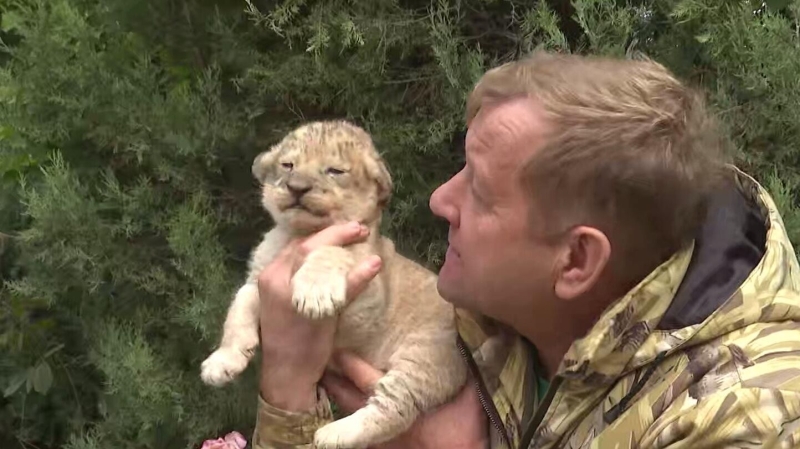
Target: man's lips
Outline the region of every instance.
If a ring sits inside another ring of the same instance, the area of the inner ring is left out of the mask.
[[[460,255],[457,249],[451,245],[449,245],[446,254],[446,258],[451,258],[455,257],[456,258],[460,258]]]

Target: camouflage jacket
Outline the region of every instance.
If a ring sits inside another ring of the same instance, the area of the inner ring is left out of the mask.
[[[732,167],[734,186],[716,196],[704,227],[690,247],[672,257],[606,310],[588,333],[569,348],[544,397],[538,397],[532,346],[508,328],[485,318],[458,310],[460,342],[466,361],[476,375],[481,401],[489,417],[493,448],[721,448],[736,447],[789,448],[800,447],[800,267],[773,200],[755,180]],[[253,448],[309,448],[314,429],[332,417],[323,395],[314,412],[294,414],[279,411],[260,400]]]

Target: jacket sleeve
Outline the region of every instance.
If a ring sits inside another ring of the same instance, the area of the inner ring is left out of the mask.
[[[722,391],[702,399],[693,406],[674,405],[682,410],[672,411],[668,409],[645,435],[639,446],[668,449],[684,449],[694,448],[715,449],[749,447],[756,447],[765,449],[792,448],[800,447],[800,395],[797,391],[761,388],[744,388],[736,390]]]
[[[318,402],[314,409],[306,412],[290,412],[279,409],[269,404],[259,395],[256,423],[253,437],[252,449],[312,449],[314,433],[317,429],[328,423],[333,421],[333,415],[331,409],[330,402],[322,388],[318,388]]]

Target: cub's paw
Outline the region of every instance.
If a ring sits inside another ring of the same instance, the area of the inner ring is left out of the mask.
[[[201,365],[201,378],[205,384],[216,386],[221,386],[231,381],[246,368],[249,360],[241,350],[231,347],[222,347],[213,352]]]
[[[311,266],[305,265],[296,272],[292,282],[293,292],[292,303],[295,309],[301,314],[312,319],[319,319],[333,316],[344,306],[346,298],[346,276],[337,272],[314,270]]]
[[[373,442],[365,441],[363,433],[358,423],[346,418],[344,418],[328,424],[320,428],[315,432],[314,439],[314,447],[318,449],[360,449],[368,447]]]

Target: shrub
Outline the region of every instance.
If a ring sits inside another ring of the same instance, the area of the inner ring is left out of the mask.
[[[384,227],[403,252],[436,269],[444,251],[446,228],[426,208],[432,189],[460,168],[464,96],[485,69],[541,47],[563,51],[624,55],[639,51],[665,63],[685,79],[705,88],[731,134],[740,165],[770,187],[784,215],[792,240],[800,242],[800,218],[796,200],[800,159],[800,103],[793,98],[800,89],[800,1],[724,2],[709,0],[585,0],[540,2],[468,0],[346,2],[305,0],[222,2],[206,0],[7,0],[0,3],[3,49],[0,72],[0,369],[0,447],[133,448],[196,447],[201,441],[232,429],[248,434],[254,423],[256,384],[252,367],[234,384],[219,390],[204,386],[199,379],[199,364],[215,345],[228,302],[243,276],[248,251],[271,223],[259,206],[249,167],[255,155],[301,121],[331,117],[350,118],[369,129],[392,169],[397,188]]]

